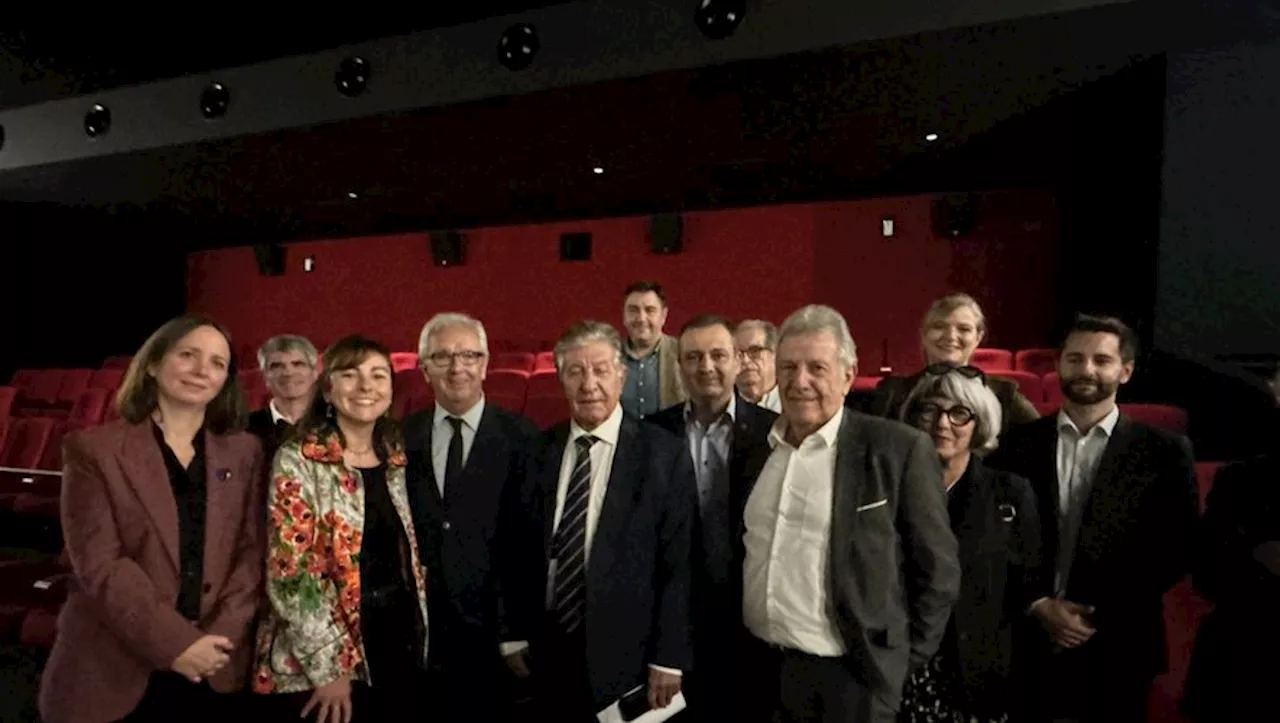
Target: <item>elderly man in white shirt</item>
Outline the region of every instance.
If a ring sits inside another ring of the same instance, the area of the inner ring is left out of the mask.
[[[856,350],[843,317],[832,308],[814,305],[795,311],[781,327],[776,358],[783,412],[769,435],[773,450],[749,494],[744,512],[743,616],[750,635],[741,660],[744,691],[739,719],[823,723],[867,723],[894,720],[907,672],[928,661],[940,645],[960,584],[957,544],[951,530],[935,447],[923,432],[844,409],[843,402],[856,374]]]

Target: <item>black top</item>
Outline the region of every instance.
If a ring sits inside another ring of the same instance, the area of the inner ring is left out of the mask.
[[[158,425],[153,424],[153,431],[163,457],[176,503],[179,535],[179,593],[176,610],[186,618],[193,621],[199,620],[203,578],[203,552],[205,537],[207,494],[203,429],[193,438],[194,456],[185,469],[165,440],[163,432]]]
[[[417,600],[409,538],[394,506],[387,484],[387,466],[384,462],[374,468],[359,468],[363,483],[365,499],[365,515],[360,560],[362,624],[370,666],[380,668],[384,675],[401,666],[416,666],[421,659],[426,629]]]
[[[284,420],[275,421],[269,405],[253,412],[249,415],[247,423],[247,431],[259,437],[263,444],[265,458],[268,466],[272,463],[276,452],[294,428],[292,424]]]

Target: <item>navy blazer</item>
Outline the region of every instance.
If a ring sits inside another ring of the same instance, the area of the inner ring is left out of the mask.
[[[695,476],[685,442],[661,428],[624,414],[606,492],[592,541],[586,573],[585,655],[591,689],[598,710],[647,680],[649,664],[685,671],[692,669],[691,610],[691,547],[697,503]],[[540,591],[544,591],[549,563],[559,476],[570,428],[567,421],[548,430],[538,486],[543,533]],[[540,634],[531,640],[532,653],[536,657]]]

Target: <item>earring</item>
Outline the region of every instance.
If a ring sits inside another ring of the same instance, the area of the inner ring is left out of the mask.
[[[334,406],[330,403],[326,403],[326,417],[330,419],[334,418],[335,413]]]

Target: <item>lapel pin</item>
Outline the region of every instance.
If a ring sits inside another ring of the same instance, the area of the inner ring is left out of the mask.
[[[998,505],[998,511],[1003,522],[1012,522],[1016,517],[1016,509],[1012,504],[1006,503]]]
[[[231,479],[232,475],[231,470],[226,468],[221,468],[215,471],[215,478],[219,481],[225,482]]]

